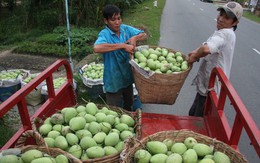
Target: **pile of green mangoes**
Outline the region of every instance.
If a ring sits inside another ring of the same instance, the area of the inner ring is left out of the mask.
[[[32,74],[30,75],[23,80],[23,82],[27,83],[26,84],[30,82],[32,80],[37,76],[36,74]]]
[[[64,84],[67,79],[64,77],[59,77],[53,80],[54,88],[54,89],[58,89],[62,84]]]
[[[172,52],[165,48],[158,47],[156,48],[142,49],[138,51],[135,52],[134,57],[134,61],[142,68],[148,71],[153,71],[156,73],[165,73],[170,74],[174,72],[181,72],[186,70],[189,68],[188,63],[180,52],[175,52],[177,53]]]
[[[104,67],[103,63],[91,63],[93,64],[89,64],[84,70],[83,68],[84,73],[83,71],[83,76],[87,78],[92,80],[95,79],[102,79],[103,77],[103,73]]]
[[[60,154],[55,157],[53,157],[39,150],[35,149],[31,149],[19,155],[12,154],[8,154],[1,157],[0,158],[0,163],[69,163],[69,159],[65,156],[66,155]]]
[[[96,104],[92,102],[90,102],[85,105],[80,105],[76,107],[67,107],[56,113],[44,120],[43,124],[37,129],[42,136],[49,147],[56,147],[61,149],[70,153],[77,158],[84,160],[93,159],[119,153],[123,150],[124,146],[124,140],[130,137],[135,136],[135,132],[134,127],[136,123],[133,117],[127,114],[122,114],[103,106],[99,109]]]
[[[1,80],[16,79],[21,73],[21,71],[19,70],[16,70],[12,71],[4,71],[0,72],[0,80]]]
[[[134,157],[134,161],[137,163],[230,163],[230,159],[225,153],[218,151],[214,151],[209,145],[202,143],[197,142],[196,138],[191,137],[187,137],[184,141],[185,142],[175,142],[172,140],[167,138],[162,141],[148,141],[145,145],[145,149],[140,149],[135,152]]]

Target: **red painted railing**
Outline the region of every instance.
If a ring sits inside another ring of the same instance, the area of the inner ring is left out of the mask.
[[[10,110],[11,110],[16,104],[18,108],[22,126],[13,136],[1,149],[6,149],[14,146],[16,142],[21,135],[24,131],[32,129],[32,122],[35,117],[43,118],[52,114],[58,110],[56,109],[61,109],[67,106],[72,106],[76,104],[76,98],[73,86],[73,77],[69,62],[66,60],[58,60],[55,62],[30,82],[23,87],[5,101],[0,105],[0,119]],[[42,106],[30,117],[25,99],[26,96],[36,88],[41,82],[46,81],[47,86],[48,90],[48,98]],[[54,90],[53,81],[53,74],[63,66],[65,67],[67,77],[67,81],[56,91]]]
[[[260,158],[260,132],[256,124],[252,118],[246,107],[240,98],[230,82],[223,72],[221,68],[215,68],[212,72],[210,77],[209,88],[213,88],[216,80],[221,82],[221,87],[219,97],[214,90],[215,89],[210,90],[206,101],[205,112],[205,118],[204,116],[206,126],[209,132],[209,136],[214,137],[228,144],[234,148],[238,150],[238,144],[243,128],[244,128],[251,141],[251,142]],[[235,116],[232,129],[230,126],[227,118],[224,111],[226,99],[228,97],[235,111]]]

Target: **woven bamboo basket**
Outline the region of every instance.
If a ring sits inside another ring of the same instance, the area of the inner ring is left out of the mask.
[[[185,80],[189,73],[192,68],[192,65],[189,65],[189,68],[185,71],[179,72],[175,72],[171,74],[164,74],[154,73],[151,77],[147,78],[138,72],[136,68],[133,65],[133,72],[134,80],[138,93],[139,96],[142,103],[168,104],[170,105],[174,104],[183,85]],[[172,49],[166,48],[170,52],[176,53],[176,51]],[[187,59],[187,55],[186,57],[183,53],[182,56],[186,61]],[[149,46],[149,48],[155,48],[159,46],[157,46]],[[163,48],[165,47],[160,47]]]
[[[226,144],[225,143],[209,137],[189,130],[176,130],[164,131],[158,132],[147,137],[141,140],[142,141],[131,138],[127,139],[126,147],[124,149],[121,153],[120,158],[120,163],[134,163],[134,155],[137,150],[141,149],[145,149],[145,146],[147,142],[152,140],[161,141],[165,140],[167,138],[172,140],[175,142],[184,142],[184,141],[187,137],[191,137],[196,138],[197,142],[206,144],[213,147],[214,151],[219,151],[225,153],[230,158],[231,162],[232,163],[246,163],[248,162],[244,156],[230,146]]]
[[[17,148],[21,149],[21,153],[23,153],[27,151],[32,149],[36,149],[44,153],[49,155],[50,156],[55,157],[61,154],[67,157],[70,163],[81,163],[81,161],[80,160],[76,158],[72,155],[58,148],[48,148],[44,141],[42,137],[38,132],[32,130],[28,130],[24,132],[21,137],[20,137],[15,145],[15,148]],[[32,145],[26,145],[26,140],[30,138],[32,138],[34,139],[36,144]]]
[[[96,104],[96,106],[100,109],[102,109],[102,107],[106,107],[118,113],[119,115],[126,114],[132,117],[135,121],[136,122],[134,127],[135,131],[135,139],[141,139],[141,110],[139,109],[136,110],[136,112],[130,112],[123,109],[119,107],[115,106],[106,105],[102,104]],[[116,153],[118,154],[114,154],[106,156],[100,158],[84,160],[80,160],[84,163],[118,163],[120,158],[120,153]],[[38,128],[42,123],[43,125],[43,120],[40,118],[36,118],[33,122],[33,127],[34,131],[38,133]],[[43,138],[40,134],[41,139],[43,139]],[[44,140],[43,141],[44,143]]]

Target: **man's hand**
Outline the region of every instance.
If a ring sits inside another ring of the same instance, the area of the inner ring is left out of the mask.
[[[130,44],[125,44],[124,50],[130,54],[133,55],[133,54],[135,50],[135,46],[134,46]]]
[[[199,61],[199,59],[208,55],[209,53],[210,55],[210,51],[209,48],[207,44],[205,44],[201,46],[195,50],[194,50],[187,55],[189,56],[188,63],[193,63],[197,61]]]
[[[139,41],[143,40],[147,38],[147,34],[143,32],[144,33],[140,33],[137,35],[132,37],[126,41],[126,43],[134,46],[135,47],[136,47],[136,43],[139,39]]]
[[[189,58],[188,58],[187,62],[192,64],[193,63],[197,61],[198,61],[199,58],[197,57],[196,56],[197,51],[195,50],[193,51],[188,54]]]
[[[126,44],[133,45],[135,48],[136,46],[136,37],[132,37],[126,41]]]

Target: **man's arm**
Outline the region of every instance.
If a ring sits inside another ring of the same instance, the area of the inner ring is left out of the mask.
[[[198,61],[200,58],[204,57],[209,54],[210,54],[210,50],[207,44],[205,44],[201,46],[195,50],[189,53],[189,57],[188,62],[191,63]]]
[[[139,41],[145,40],[147,38],[147,34],[143,32],[141,33],[140,33],[137,35],[132,37],[128,40],[127,41],[126,43],[128,43],[134,46],[135,47],[136,46],[136,42]]]
[[[107,44],[100,44],[94,45],[94,48],[93,49],[95,53],[104,53],[113,51],[122,49],[131,54],[134,52],[134,47],[133,45],[129,45],[124,43],[116,44],[109,44],[105,43]]]

